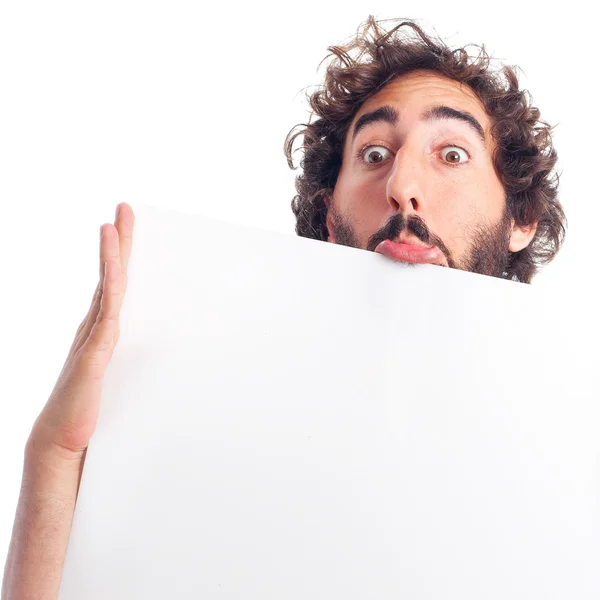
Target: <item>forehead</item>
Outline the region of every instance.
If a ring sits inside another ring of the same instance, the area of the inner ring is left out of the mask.
[[[443,104],[455,109],[470,112],[481,124],[488,139],[491,121],[483,105],[472,89],[467,85],[431,71],[420,70],[395,78],[375,94],[366,100],[352,120],[351,129],[362,115],[384,105],[391,105],[398,109],[401,122],[406,123],[416,121],[422,112],[431,106]]]

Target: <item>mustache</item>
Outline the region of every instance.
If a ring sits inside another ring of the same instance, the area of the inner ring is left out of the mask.
[[[388,239],[393,241],[405,230],[413,235],[421,242],[429,246],[434,245],[438,247],[445,256],[449,266],[455,269],[455,264],[448,249],[439,237],[431,233],[423,219],[416,215],[410,215],[407,219],[401,214],[396,214],[390,218],[386,225],[370,237],[366,249],[372,251],[382,242]]]

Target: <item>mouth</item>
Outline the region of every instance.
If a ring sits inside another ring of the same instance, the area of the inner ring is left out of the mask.
[[[429,264],[439,262],[444,260],[444,256],[441,250],[436,246],[428,246],[413,244],[402,242],[395,242],[388,239],[383,241],[375,248],[375,252],[382,254],[392,259],[399,261],[417,264]]]

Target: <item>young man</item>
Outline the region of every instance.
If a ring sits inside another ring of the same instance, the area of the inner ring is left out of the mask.
[[[434,264],[529,282],[539,264],[549,261],[557,253],[564,234],[564,217],[551,175],[556,160],[548,128],[538,123],[539,111],[529,106],[510,69],[505,69],[507,87],[488,70],[484,55],[471,64],[463,49],[453,52],[428,38],[413,23],[407,25],[419,34],[419,42],[382,32],[372,18],[350,47],[333,49],[339,61],[328,69],[324,88],[309,99],[318,119],[285,141],[289,164],[294,137],[304,133],[303,175],[297,179],[297,195],[292,204],[300,235],[372,250],[405,262]],[[134,223],[132,207],[120,204],[114,223],[101,227],[100,280],[89,311],[81,324],[53,392],[34,425],[26,446],[22,485],[2,589],[2,600],[57,597],[86,448],[96,424],[104,374],[119,336],[119,315],[126,287]],[[362,62],[349,57],[353,48],[363,48]]]
[[[558,180],[553,171],[556,161],[549,126],[539,119],[539,110],[531,105],[525,91],[520,91],[515,71],[506,66],[501,73],[490,69],[490,60],[482,47],[478,57],[471,60],[464,49],[451,51],[441,40],[434,40],[413,22],[405,22],[385,33],[372,16],[348,45],[330,48],[335,58],[326,70],[324,87],[308,98],[317,120],[287,138],[285,152],[292,168],[292,145],[297,136],[303,135],[303,174],[296,179],[297,194],[292,203],[299,235],[375,251],[404,262],[429,263],[529,283],[539,267],[553,259],[563,242],[567,221],[557,197]]]

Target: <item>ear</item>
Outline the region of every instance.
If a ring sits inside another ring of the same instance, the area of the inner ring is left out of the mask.
[[[333,216],[332,218],[333,211],[330,210],[331,204],[333,200],[329,193],[325,193],[323,197],[325,205],[327,209],[326,220],[326,225],[328,232],[328,236],[327,241],[331,243],[336,243],[335,238],[330,232],[333,231]]]
[[[517,252],[527,247],[535,235],[537,230],[538,220],[528,225],[522,226],[515,225],[514,217],[512,220],[512,233],[510,238],[509,249],[512,252]]]

